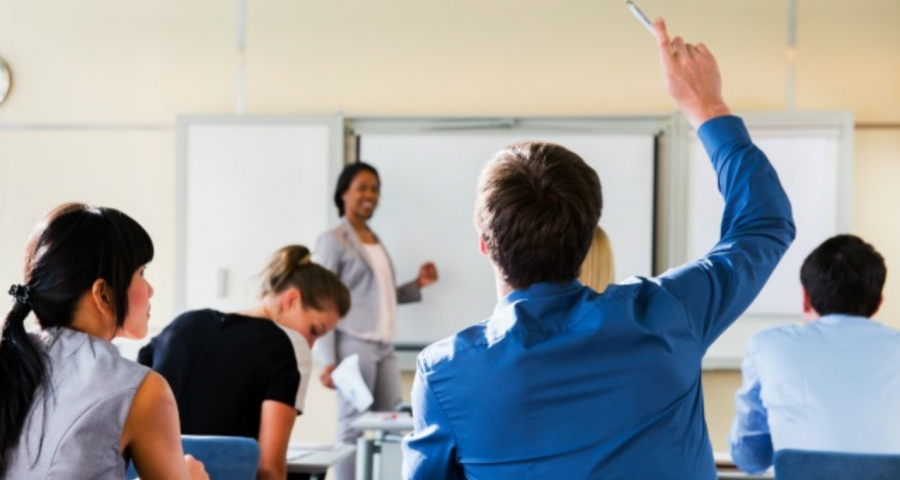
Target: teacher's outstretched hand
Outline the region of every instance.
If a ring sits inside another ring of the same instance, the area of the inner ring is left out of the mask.
[[[419,287],[426,287],[434,283],[438,280],[438,274],[436,266],[433,262],[425,262],[420,268],[418,276],[416,281]]]
[[[686,43],[680,36],[670,40],[664,19],[659,18],[653,23],[658,44],[658,51],[664,75],[664,80],[666,88],[682,112],[694,127],[698,128],[706,121],[716,117],[732,114],[722,98],[720,73],[715,57],[703,43],[694,44]]]

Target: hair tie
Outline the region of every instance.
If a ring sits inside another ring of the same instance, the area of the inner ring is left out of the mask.
[[[308,254],[302,258],[298,263],[298,266],[303,266],[307,265],[311,263],[311,254]]]
[[[26,306],[30,305],[30,299],[32,291],[31,287],[25,285],[21,285],[13,284],[8,291],[9,295],[13,296],[18,302]]]

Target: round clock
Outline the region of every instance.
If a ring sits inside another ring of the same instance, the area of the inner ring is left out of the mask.
[[[0,59],[0,103],[2,103],[6,98],[9,92],[11,85],[11,75],[8,66],[1,56]]]

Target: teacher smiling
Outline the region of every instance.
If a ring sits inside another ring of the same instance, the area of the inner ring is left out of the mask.
[[[397,304],[421,301],[421,288],[433,284],[439,277],[434,263],[428,262],[420,267],[418,278],[397,287],[392,263],[385,248],[368,224],[377,206],[380,195],[380,180],[376,169],[370,165],[359,162],[345,166],[338,179],[334,200],[341,216],[339,225],[319,236],[313,260],[336,273],[349,289],[352,301],[350,310],[334,331],[316,341],[315,349],[323,368],[320,380],[326,387],[335,388],[330,375],[340,361],[353,354],[359,355],[361,373],[374,398],[372,409],[376,411],[392,410],[401,399],[400,375],[392,344],[397,330]],[[348,402],[340,398],[337,423],[337,440],[354,444],[360,433],[350,427],[351,422],[363,413],[357,410]],[[352,458],[336,466],[337,480],[351,480],[355,478],[355,464]]]

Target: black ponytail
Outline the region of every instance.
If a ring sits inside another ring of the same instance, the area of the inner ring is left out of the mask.
[[[47,366],[43,349],[26,333],[24,322],[31,311],[31,306],[14,299],[14,303],[4,322],[0,339],[0,395],[0,459],[0,477],[8,469],[10,452],[17,446],[23,427],[38,391],[45,382],[47,375]]]
[[[137,222],[118,210],[77,204],[65,204],[50,212],[33,233],[27,247],[24,274],[25,285],[15,285],[9,290],[15,302],[4,321],[0,338],[0,479],[10,467],[11,456],[17,446],[32,406],[48,382],[49,370],[45,349],[25,330],[24,321],[32,311],[41,328],[66,327],[72,323],[80,300],[89,292],[96,281],[102,278],[110,288],[117,326],[123,325],[128,312],[128,288],[137,269],[151,261],[154,253],[152,241],[147,233]]]

